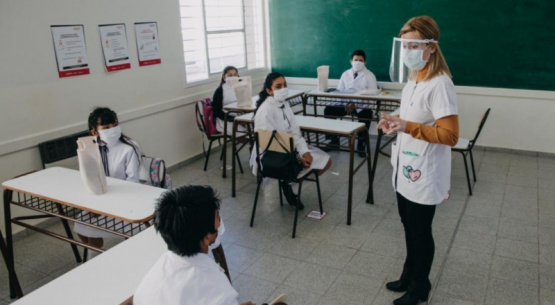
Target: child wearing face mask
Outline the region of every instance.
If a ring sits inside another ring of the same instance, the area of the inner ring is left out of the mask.
[[[231,85],[231,80],[239,78],[238,69],[232,66],[226,66],[222,72],[221,80],[219,86],[214,93],[212,101],[213,101],[213,113],[216,120],[216,128],[219,132],[224,133],[224,127],[225,115],[227,111],[223,109],[224,106],[237,101],[234,90]],[[229,135],[232,130],[232,123],[235,116],[229,114],[227,117],[227,131]]]
[[[351,61],[352,68],[344,72],[341,76],[337,90],[341,92],[350,93],[354,93],[368,89],[378,89],[377,82],[375,75],[371,71],[366,68],[366,53],[362,50],[355,50],[351,56]],[[325,107],[324,112],[325,116],[341,117],[354,112],[365,124],[368,130],[370,125],[370,120],[372,117],[373,112],[369,109],[359,109],[357,110],[353,104],[349,104],[345,107],[329,106]],[[356,150],[364,151],[365,145],[362,135],[360,135]],[[333,137],[330,144],[335,145],[339,145],[339,140],[337,137]],[[363,152],[361,155],[365,155]]]
[[[318,175],[322,174],[330,168],[331,164],[331,160],[327,154],[318,148],[307,145],[306,141],[302,136],[300,128],[290,107],[286,99],[288,96],[288,92],[286,80],[282,74],[273,72],[267,75],[265,80],[263,89],[259,94],[254,119],[254,130],[268,130],[292,134],[294,141],[295,149],[298,153],[302,164],[304,168],[310,168],[318,170]],[[297,197],[294,193],[290,184],[282,185],[284,194],[289,204],[295,205],[297,201]],[[251,156],[250,163],[253,169],[253,174],[257,176],[256,154],[256,150],[253,149]],[[299,210],[305,207],[299,202]]]
[[[121,128],[116,114],[112,109],[99,107],[93,110],[90,114],[88,120],[89,130],[92,135],[98,137],[103,166],[106,176],[119,179],[135,182],[139,182],[140,164],[141,156],[140,149],[135,141],[121,133]],[[103,237],[114,237],[112,234],[77,223],[75,223],[74,230],[83,242],[91,246],[100,248],[103,244]]]

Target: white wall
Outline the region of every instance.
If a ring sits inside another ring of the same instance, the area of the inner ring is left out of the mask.
[[[544,91],[473,87],[456,86],[459,110],[460,130],[460,137],[473,138],[481,118],[487,108],[492,108],[488,119],[476,145],[490,147],[550,153],[555,153],[555,91]],[[306,78],[296,78],[290,77],[286,79],[290,87],[297,89],[314,89],[318,86],[316,79]],[[385,82],[379,82],[385,90],[402,90],[402,85]],[[336,87],[339,80],[330,80],[330,87]]]
[[[0,87],[0,182],[17,175],[41,168],[37,143],[85,130],[88,115],[94,106],[109,106],[118,113],[124,132],[136,140],[146,154],[163,158],[169,167],[202,152],[201,137],[194,120],[194,101],[199,98],[212,95],[217,84],[213,81],[200,85],[186,88],[178,0],[117,0],[78,1],[70,0],[0,0],[0,7]],[[50,25],[60,25],[65,24],[84,24],[91,75],[59,79],[50,30]],[[105,72],[97,25],[107,23],[126,23],[132,69],[110,73]],[[138,66],[133,22],[156,21],[158,25],[163,64],[143,67]],[[265,71],[252,74],[255,90],[261,86]],[[29,214],[28,210],[14,209],[13,216]],[[3,214],[0,223],[3,231]],[[14,226],[14,231],[21,228]]]

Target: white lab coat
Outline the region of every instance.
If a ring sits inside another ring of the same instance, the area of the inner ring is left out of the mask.
[[[144,278],[138,287],[134,295],[133,305],[180,305],[184,304],[205,305],[238,305],[238,294],[231,285],[223,270],[220,266],[211,259],[207,254],[199,253],[191,257],[183,257],[169,251],[160,257]]]
[[[343,93],[357,93],[363,90],[370,89],[378,89],[377,82],[375,75],[365,67],[357,74],[356,80],[354,77],[355,72],[352,68],[343,72],[338,85],[337,90]],[[330,105],[345,105],[349,100],[345,100],[343,101],[335,102]],[[357,109],[358,113],[363,109]]]
[[[267,130],[288,133],[293,136],[295,148],[301,157],[303,155],[307,152],[310,152],[314,159],[311,168],[316,169],[323,169],[328,161],[330,156],[318,148],[307,145],[306,140],[302,137],[302,133],[288,102],[282,103],[277,101],[271,96],[269,96],[256,112],[254,119],[254,127],[255,131],[260,130]],[[251,155],[250,164],[254,175],[257,175],[256,153],[256,149],[253,149]]]
[[[439,204],[447,197],[450,186],[451,160],[451,146],[431,143],[414,138],[409,134],[400,132],[397,136],[397,140],[392,146],[392,153],[391,162],[393,166],[393,174],[392,181],[394,189],[409,200],[420,204],[433,205]],[[409,81],[403,89],[400,110],[400,118],[404,120],[421,123],[427,125],[434,126],[436,120],[447,116],[459,114],[455,90],[452,81],[447,75],[443,74],[428,81],[417,83],[413,80]]]
[[[135,141],[131,140],[129,141],[136,147],[137,153],[135,151],[132,147],[120,141],[117,142],[113,145],[109,145],[107,154],[109,173],[109,177],[138,183],[140,174],[140,159],[141,152],[139,147]],[[110,233],[93,228],[78,223],[74,223],[74,231],[83,236],[95,238],[108,237],[114,237],[114,235]],[[104,222],[98,223],[101,227],[104,223]],[[111,218],[106,219],[110,220]]]

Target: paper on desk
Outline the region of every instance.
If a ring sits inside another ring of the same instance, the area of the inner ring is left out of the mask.
[[[240,77],[234,80],[233,79],[231,84],[235,92],[235,95],[237,99],[237,103],[238,107],[252,107],[252,89],[251,76],[245,77]]]
[[[318,90],[322,92],[325,92],[328,88],[329,68],[329,66],[325,65],[317,68],[318,84]]]
[[[313,162],[311,164],[310,168],[313,169],[317,169],[317,170],[325,168],[326,164],[327,164],[329,159],[329,155],[322,151],[318,149],[310,149],[310,147],[309,146],[309,150],[313,158]]]

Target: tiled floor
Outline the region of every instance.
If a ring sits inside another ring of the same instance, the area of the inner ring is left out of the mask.
[[[405,253],[403,234],[391,185],[391,167],[388,159],[380,156],[375,185],[375,205],[368,205],[364,200],[368,185],[363,168],[355,177],[352,226],[346,226],[347,163],[348,153],[331,152],[334,166],[321,179],[324,208],[329,214],[322,221],[300,218],[296,239],[290,239],[294,210],[288,206],[280,207],[276,182],[268,184],[261,193],[254,228],[248,226],[255,190],[255,178],[249,173],[239,174],[237,197],[231,198],[231,178],[221,179],[220,162],[216,151],[212,156],[207,173],[202,171],[203,159],[171,172],[174,184],[208,184],[217,189],[222,200],[221,212],[226,226],[224,245],[234,287],[238,290],[241,301],[251,300],[260,304],[283,292],[289,296],[289,304],[388,304],[401,295],[385,290],[385,282],[399,278]],[[429,304],[555,304],[555,158],[475,150],[475,157],[478,181],[473,187],[474,195],[468,196],[463,162],[460,155],[453,155],[452,188],[450,199],[438,206],[434,222],[436,252],[431,274],[433,289]],[[39,234],[32,234],[15,243],[16,268],[26,294],[77,266],[68,245]],[[303,188],[304,213],[317,208],[316,187],[308,184]],[[0,304],[9,303],[6,269],[2,267],[0,271]],[[247,164],[248,155],[243,153],[243,164]],[[61,230],[61,225],[54,225],[55,230]],[[112,240],[111,246],[122,240]]]

